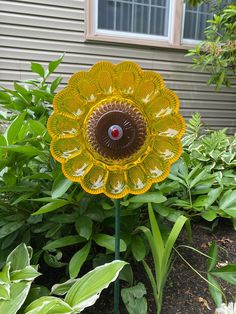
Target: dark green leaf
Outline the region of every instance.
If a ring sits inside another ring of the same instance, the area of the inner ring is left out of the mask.
[[[53,199],[60,198],[62,196],[63,196],[73,183],[73,182],[69,180],[61,173],[58,174],[60,175],[58,175],[53,183],[52,190],[52,197]]]
[[[66,236],[58,239],[54,241],[50,242],[42,248],[44,249],[42,250],[53,250],[59,248],[68,246],[83,242],[84,240],[83,238],[77,235],[69,235],[71,236]]]
[[[37,215],[50,212],[62,207],[70,203],[68,202],[70,201],[62,200],[56,200],[54,201],[49,203],[41,207],[39,210],[32,214],[33,215]]]
[[[79,273],[81,268],[86,260],[90,251],[91,246],[91,242],[88,242],[84,247],[74,254],[69,263],[69,270],[70,278],[74,278],[78,276]]]
[[[157,203],[161,203],[167,200],[168,199],[164,196],[163,196],[161,192],[157,191],[155,192],[149,192],[131,197],[129,200],[130,203],[150,203],[148,202]]]
[[[89,217],[83,216],[79,216],[76,222],[76,229],[79,235],[87,239],[87,241],[90,237],[92,233],[92,230],[93,222]]]
[[[146,254],[146,251],[144,242],[141,236],[137,235],[134,235],[132,239],[131,245],[131,249],[134,256],[137,261],[139,261],[143,260]]]
[[[97,234],[93,236],[93,240],[100,246],[104,247],[109,250],[114,252],[115,250],[115,237],[105,234]],[[126,251],[126,244],[121,238],[120,240],[120,250],[121,252]]]

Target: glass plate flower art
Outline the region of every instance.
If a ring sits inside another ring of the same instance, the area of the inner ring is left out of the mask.
[[[56,95],[53,102],[54,111],[48,121],[48,129],[52,138],[51,147],[52,156],[62,164],[62,171],[69,180],[80,183],[83,189],[89,193],[94,194],[103,193],[112,198],[121,198],[129,193],[140,194],[148,190],[153,183],[161,181],[166,178],[170,170],[170,165],[178,159],[182,153],[181,138],[185,129],[185,121],[178,112],[179,102],[177,95],[165,87],[162,77],[154,71],[144,71],[136,64],[132,62],[123,62],[116,65],[109,62],[98,62],[88,71],[81,71],[71,76],[67,86]]]

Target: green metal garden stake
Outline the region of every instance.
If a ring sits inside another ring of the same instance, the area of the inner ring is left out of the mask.
[[[119,199],[115,199],[114,201],[115,207],[115,260],[118,260],[120,257],[120,201]],[[115,282],[114,287],[114,314],[118,314],[119,312],[119,296],[120,290],[119,281],[119,277],[118,277]]]

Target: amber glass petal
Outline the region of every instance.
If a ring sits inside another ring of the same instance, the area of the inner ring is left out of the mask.
[[[88,152],[83,151],[81,154],[74,157],[68,160],[63,164],[62,169],[62,170],[64,174],[69,180],[74,181],[80,182],[84,175],[89,171],[92,166],[92,162],[91,159],[87,153]]]
[[[48,127],[49,134],[54,137],[70,136],[74,136],[78,134],[80,126],[78,122],[75,120],[58,113],[54,113],[50,117],[49,116],[47,128]]]
[[[97,95],[99,91],[94,81],[91,77],[88,72],[86,72],[80,71],[82,72],[75,73],[70,79],[68,85],[69,83],[69,86],[76,90],[77,93],[85,100],[89,102],[93,102],[97,99]]]
[[[146,190],[148,182],[147,179],[147,175],[141,167],[137,165],[138,166],[134,166],[127,170],[127,178],[128,186],[132,191],[132,193],[141,193],[145,190]]]
[[[158,156],[155,152],[152,152],[143,160],[142,165],[143,168],[148,177],[149,178],[153,178],[155,182],[161,181],[165,179],[167,176],[170,170],[170,166],[168,162],[166,162]]]
[[[156,118],[160,118],[174,113],[178,111],[179,105],[179,100],[176,94],[170,90],[168,89],[162,89],[158,95],[154,97],[150,103],[147,106],[145,110],[147,115],[150,119]]]
[[[108,62],[98,62],[93,66],[89,72],[90,76],[95,80],[95,83],[99,91],[100,92],[105,95],[110,95],[114,92],[115,85],[114,81],[115,75],[114,65],[112,63]]]
[[[116,87],[119,92],[124,95],[132,95],[135,91],[136,88],[141,78],[141,73],[142,73],[141,69],[137,64],[130,62],[126,61],[119,64],[115,66],[116,82]]]
[[[89,193],[94,194],[100,193],[103,191],[107,177],[108,173],[104,168],[96,165],[94,165],[87,174],[86,174],[81,183],[82,187]]]
[[[181,141],[177,138],[173,138],[162,136],[157,136],[155,139],[153,148],[158,155],[159,156],[164,160],[167,160],[172,163],[176,161],[180,156],[182,152],[182,150]]]
[[[160,95],[160,91],[164,88],[164,83],[162,77],[158,74],[152,71],[147,71],[142,74],[142,79],[139,84],[135,92],[134,96],[136,100],[145,104],[146,104],[153,100],[154,97]]]
[[[153,121],[152,126],[153,130],[158,134],[156,135],[172,137],[177,137],[179,138],[184,134],[185,130],[185,124],[184,120],[181,115],[180,115],[176,113],[176,114],[166,116],[155,121]]]
[[[114,198],[118,198],[122,197],[126,194],[128,193],[126,192],[127,186],[126,187],[127,182],[126,175],[125,171],[120,171],[116,170],[118,171],[110,171],[108,176],[105,188],[105,192],[104,193],[110,197]]]
[[[84,102],[75,92],[72,88],[67,87],[59,92],[57,94],[54,98],[53,103],[54,110],[55,112],[59,112],[69,116],[72,118],[79,118],[84,114],[85,110]]]
[[[80,153],[81,153],[82,148],[81,146],[81,142],[79,138],[62,138],[58,139],[53,139],[51,143],[51,152],[54,158],[59,161],[62,162],[71,157]]]

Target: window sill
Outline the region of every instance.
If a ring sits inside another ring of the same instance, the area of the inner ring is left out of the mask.
[[[91,41],[108,42],[118,44],[124,44],[142,46],[146,46],[164,48],[170,48],[174,49],[187,50],[191,49],[195,47],[197,43],[196,44],[192,43],[185,43],[179,44],[168,41],[164,41],[164,40],[160,41],[148,39],[147,40],[143,39],[139,39],[127,37],[110,35],[94,34],[86,34],[85,37],[85,41]]]

